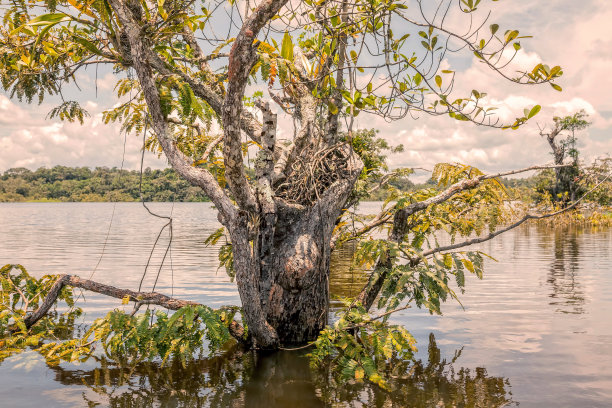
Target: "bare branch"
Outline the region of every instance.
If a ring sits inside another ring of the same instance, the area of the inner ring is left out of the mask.
[[[348,237],[342,239],[343,243],[355,240],[369,232],[374,229],[388,222],[391,218],[393,214],[386,212],[381,212],[373,219],[371,221],[355,231]],[[331,244],[331,249],[333,250],[341,236],[340,235],[336,235],[332,237]]]
[[[201,127],[198,123],[187,124],[183,122],[176,118],[170,117],[166,119],[168,123],[170,123],[181,126],[185,126],[190,127],[194,129],[199,133],[197,134],[202,134],[204,133]]]
[[[401,311],[411,308],[412,307],[408,304],[388,311],[383,312],[371,317],[367,320],[361,323],[354,325],[341,328],[347,331],[356,329],[361,327],[365,327],[369,323],[373,321],[379,320],[392,314]]]
[[[498,236],[519,226],[525,222],[532,219],[536,220],[548,218],[556,216],[575,208],[582,201],[586,198],[586,196],[594,191],[612,176],[612,173],[611,173],[578,199],[568,206],[555,212],[540,215],[534,214],[527,214],[518,221],[499,230],[491,233],[483,237],[478,237],[462,242],[446,246],[438,247],[424,252],[419,256],[424,257],[437,253],[454,250],[490,240]]]
[[[527,172],[536,170],[553,169],[572,166],[570,164],[557,164],[553,165],[540,165],[532,166],[525,168],[517,170],[513,170],[505,172],[495,173],[497,174],[485,175],[482,179],[484,180],[491,179]]]
[[[205,151],[202,155],[201,160],[208,160],[208,158],[212,153],[214,150],[223,139],[223,134],[222,134],[216,138],[212,141],[210,143]]]

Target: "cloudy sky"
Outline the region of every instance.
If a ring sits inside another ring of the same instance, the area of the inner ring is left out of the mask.
[[[430,168],[437,162],[459,162],[473,165],[487,171],[498,171],[550,162],[547,144],[538,134],[538,127],[550,123],[553,116],[564,116],[584,108],[593,123],[590,129],[579,135],[579,148],[586,161],[612,153],[612,78],[609,72],[612,67],[612,2],[605,0],[555,0],[549,1],[506,0],[494,3],[482,1],[493,6],[492,22],[498,22],[503,28],[517,28],[521,33],[534,35],[533,39],[522,42],[524,49],[515,61],[519,66],[532,67],[539,62],[563,66],[564,74],[559,83],[565,91],[558,93],[548,86],[526,87],[503,82],[474,59],[466,62],[456,78],[469,89],[475,88],[487,92],[490,103],[501,108],[498,112],[502,119],[514,119],[525,108],[539,103],[543,108],[537,117],[518,131],[485,129],[466,123],[444,118],[423,117],[388,123],[379,118],[359,116],[357,126],[379,129],[381,135],[394,144],[404,144],[405,152],[391,157],[392,166],[422,167]],[[38,105],[27,105],[0,94],[0,172],[12,167],[27,167],[33,169],[43,166],[65,165],[70,166],[120,166],[123,159],[125,168],[139,168],[140,139],[132,135],[121,135],[116,125],[103,125],[100,113],[114,104],[112,89],[116,80],[112,74],[100,69],[97,74],[92,70],[79,75],[80,93],[74,95],[91,114],[83,126],[44,118],[54,105],[51,101]],[[165,160],[148,155],[146,165],[153,167],[165,167]]]

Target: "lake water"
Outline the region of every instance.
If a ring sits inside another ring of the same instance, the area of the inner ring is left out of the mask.
[[[303,352],[282,352],[265,355],[231,350],[226,355],[196,361],[185,369],[145,364],[131,374],[92,363],[48,367],[36,352],[26,352],[5,360],[0,366],[0,407],[31,406],[58,407],[106,406],[121,407],[177,406],[250,407],[488,407],[509,406],[532,407],[612,407],[612,229],[545,228],[531,225],[510,232],[478,247],[499,261],[487,261],[484,280],[468,277],[465,294],[460,296],[464,308],[452,301],[443,306],[444,316],[431,316],[423,311],[410,309],[397,315],[394,320],[405,325],[418,340],[418,360],[392,393],[353,383],[339,388],[311,372]],[[151,216],[139,203],[21,203],[0,205],[0,264],[21,263],[34,275],[69,273],[126,288],[137,288],[155,240],[165,221]],[[163,268],[158,269],[169,239],[166,233],[161,236],[145,278],[143,290],[151,288],[159,271],[158,291],[214,306],[240,303],[235,285],[217,265],[217,249],[204,246],[203,240],[218,227],[214,209],[208,203],[150,203],[152,210],[173,217],[173,244]],[[353,296],[365,280],[362,273],[348,271],[348,251],[335,253],[330,284],[334,295]],[[120,301],[85,292],[85,323],[120,305]],[[363,212],[374,210],[380,204],[364,203]]]

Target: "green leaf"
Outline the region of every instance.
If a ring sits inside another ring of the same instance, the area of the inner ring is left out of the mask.
[[[339,114],[338,113],[338,108],[333,102],[329,102],[328,105],[329,112],[333,115]]]
[[[52,14],[47,14],[39,16],[33,19],[26,23],[26,25],[31,26],[38,26],[51,24],[55,24],[60,22],[73,20],[71,17],[63,13],[50,13]]]
[[[98,48],[97,49],[93,43],[81,37],[74,35],[73,36],[74,41],[78,43],[84,47],[84,48],[93,53],[97,55],[102,55],[102,53]]]
[[[440,75],[436,75],[435,80],[436,83],[439,88],[441,88],[442,84],[442,79]]]
[[[513,31],[509,31],[506,33],[505,40],[506,44],[509,43],[513,40],[518,37],[519,31],[517,30],[511,30]]]
[[[422,77],[420,73],[417,73],[414,77],[414,81],[417,86],[419,86],[422,80]]]
[[[531,110],[528,115],[528,119],[532,118],[533,117],[539,113],[541,109],[541,106],[539,105],[535,105]]]
[[[461,260],[461,261],[466,268],[466,269],[472,273],[475,273],[475,269],[473,264],[470,260],[464,259]]]
[[[281,57],[287,60],[292,61],[294,60],[293,49],[293,44],[292,39],[289,33],[287,32],[286,31],[283,37],[281,49]]]
[[[62,13],[54,13],[52,14],[46,14],[35,18],[11,31],[10,35],[16,34],[23,30],[34,35],[34,33],[29,30],[29,27],[38,26],[51,26],[64,21],[69,21],[73,18]],[[48,29],[44,31],[45,35]]]
[[[551,82],[550,84],[552,88],[560,92],[562,91],[562,87],[556,84]]]

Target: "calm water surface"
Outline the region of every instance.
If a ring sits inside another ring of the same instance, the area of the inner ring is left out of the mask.
[[[460,296],[463,306],[450,302],[443,307],[444,316],[432,316],[420,310],[407,310],[394,319],[407,327],[418,340],[418,360],[393,394],[355,384],[335,388],[326,377],[311,373],[302,352],[287,352],[267,355],[229,351],[225,355],[197,361],[186,368],[143,365],[130,375],[120,370],[89,363],[48,368],[36,352],[27,352],[4,361],[0,366],[0,407],[63,407],[102,406],[125,407],[173,406],[254,407],[463,407],[519,406],[524,407],[612,407],[612,229],[550,229],[528,225],[482,245],[478,248],[494,256],[499,262],[487,261],[484,280],[468,279],[466,293]],[[137,289],[154,242],[165,221],[151,216],[138,203],[36,203],[28,204],[0,204],[0,263],[21,263],[34,275],[69,273],[128,288]],[[240,303],[235,286],[222,270],[217,270],[217,251],[202,243],[218,226],[214,209],[208,203],[156,203],[151,208],[174,219],[174,238],[171,252],[163,267],[159,268],[169,236],[162,234],[144,280],[144,288],[150,290],[159,272],[158,291],[214,306]],[[354,295],[364,281],[364,274],[348,272],[349,251],[335,253],[331,283],[332,294],[347,296]],[[86,323],[120,305],[120,301],[85,292]],[[379,204],[363,203],[362,211],[373,211]]]

